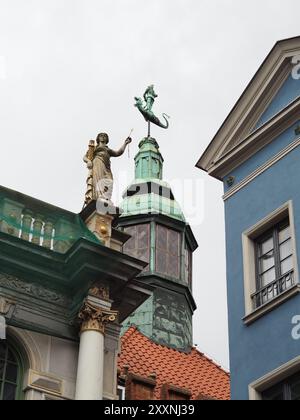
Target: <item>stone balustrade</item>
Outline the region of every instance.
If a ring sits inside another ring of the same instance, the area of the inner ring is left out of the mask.
[[[91,235],[87,228],[76,214],[67,211],[8,189],[0,186],[0,232],[11,235],[20,239],[53,251],[63,253],[67,251],[77,239],[84,237],[94,240],[88,235]]]

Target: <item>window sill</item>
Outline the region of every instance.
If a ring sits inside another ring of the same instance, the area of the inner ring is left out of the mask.
[[[256,321],[258,319],[265,315],[269,312],[273,310],[283,303],[297,294],[300,293],[300,284],[298,283],[283,293],[272,300],[263,305],[244,317],[243,320],[245,325],[249,325]]]

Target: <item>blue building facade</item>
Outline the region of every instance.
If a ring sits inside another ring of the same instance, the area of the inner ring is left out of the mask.
[[[232,400],[300,400],[300,281],[298,268],[300,264],[300,73],[299,69],[300,55],[300,37],[278,42],[268,56],[215,137],[196,165],[224,183],[224,194],[226,234],[227,274]]]

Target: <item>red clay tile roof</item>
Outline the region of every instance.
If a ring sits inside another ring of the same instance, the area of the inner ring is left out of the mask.
[[[137,327],[130,327],[122,338],[122,347],[118,362],[118,368],[123,371],[124,366],[129,366],[129,373],[147,377],[155,372],[157,383],[155,391],[155,398],[160,399],[162,385],[166,383],[192,392],[192,399],[197,399],[200,395],[214,399],[223,400],[230,400],[230,378],[229,374],[211,360],[194,348],[187,354],[159,345],[155,343],[138,331]]]

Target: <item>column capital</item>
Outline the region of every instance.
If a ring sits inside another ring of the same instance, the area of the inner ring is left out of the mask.
[[[117,311],[113,311],[107,308],[103,308],[96,305],[87,299],[86,299],[79,313],[78,317],[80,321],[81,325],[81,333],[88,331],[95,331],[99,332],[103,334],[105,333],[105,328],[106,324],[114,322],[117,319],[118,313]]]

